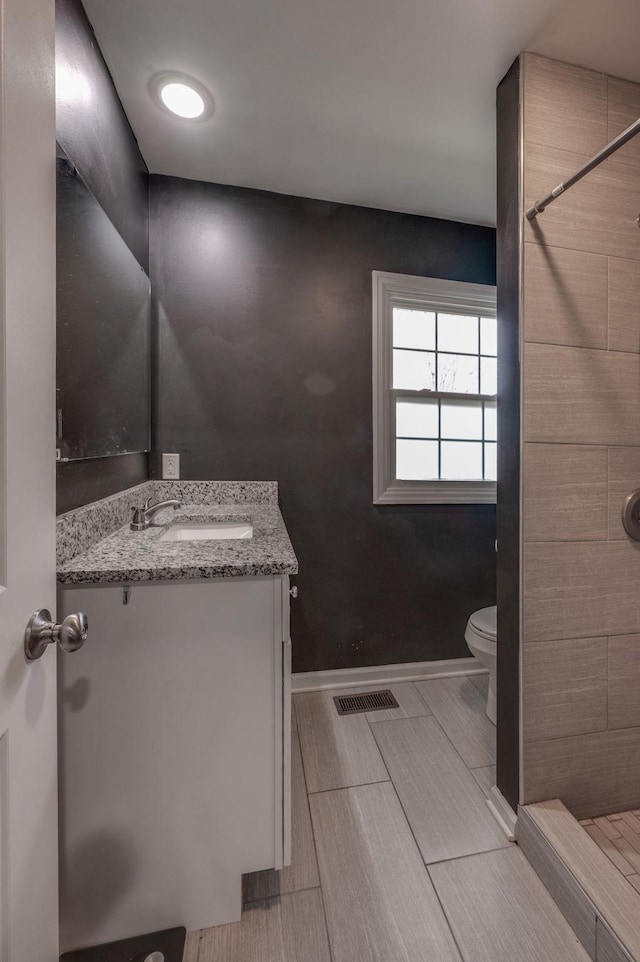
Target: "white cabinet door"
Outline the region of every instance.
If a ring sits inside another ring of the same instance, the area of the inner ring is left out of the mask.
[[[54,96],[54,0],[0,0],[0,182],[0,353],[0,448],[3,458],[0,480],[0,954],[1,962],[51,962],[58,958],[57,870],[56,697],[56,651],[49,649],[41,660],[28,665],[23,653],[23,636],[28,619],[36,608],[55,610],[55,439],[53,423],[55,404],[55,119]]]
[[[273,760],[282,757],[282,578],[249,577],[196,582],[133,585],[125,606],[121,587],[66,587],[61,593],[60,613],[84,609],[89,617],[90,636],[86,646],[60,663],[61,943],[65,951],[180,925],[192,930],[238,920],[242,912],[241,875],[282,865],[282,766]]]

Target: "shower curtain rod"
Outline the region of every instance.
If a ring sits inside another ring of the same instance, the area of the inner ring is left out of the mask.
[[[606,146],[574,174],[559,185],[541,200],[536,203],[526,211],[527,220],[532,220],[560,195],[577,182],[640,132],[640,118],[639,118]]]

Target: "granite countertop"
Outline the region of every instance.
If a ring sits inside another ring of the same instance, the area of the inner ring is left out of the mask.
[[[179,510],[165,509],[157,514],[151,527],[144,531],[131,531],[127,524],[58,566],[57,581],[62,584],[119,583],[235,577],[280,574],[297,574],[297,561],[277,504],[262,502],[234,504],[184,504]],[[253,538],[244,540],[160,541],[161,534],[174,522],[206,522],[211,520],[248,521],[253,524]]]

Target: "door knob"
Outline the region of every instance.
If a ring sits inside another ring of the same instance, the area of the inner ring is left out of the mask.
[[[86,614],[80,612],[68,615],[60,624],[54,624],[51,614],[47,609],[40,609],[32,615],[25,630],[24,643],[25,655],[28,661],[34,661],[41,657],[49,644],[57,642],[61,650],[68,653],[73,652],[81,648],[87,639],[88,629],[88,620]]]

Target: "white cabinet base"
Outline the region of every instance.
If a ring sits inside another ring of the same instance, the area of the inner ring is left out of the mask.
[[[76,609],[88,613],[90,637],[82,650],[59,658],[60,710],[61,951],[107,942],[177,925],[193,930],[240,919],[242,873],[280,867],[290,850],[288,765],[283,765],[283,738],[289,739],[289,680],[282,677],[288,657],[288,580],[287,576],[133,585],[126,606],[121,586],[65,587],[60,594],[59,618]]]

